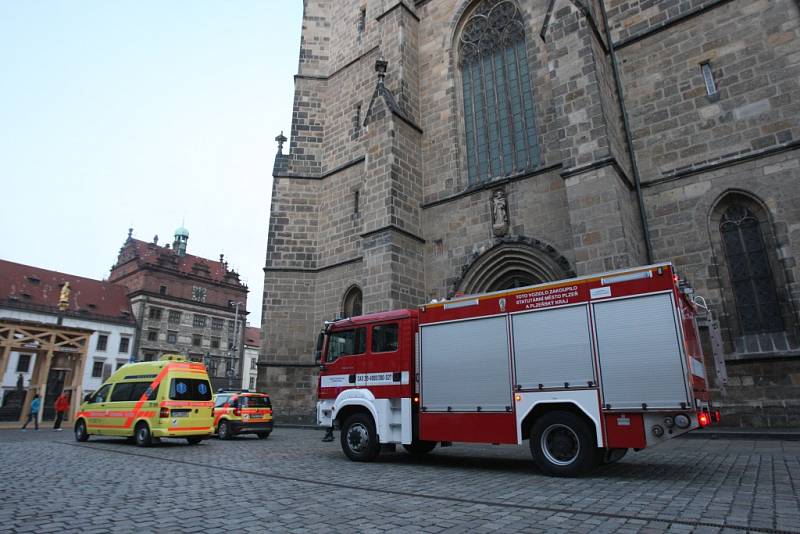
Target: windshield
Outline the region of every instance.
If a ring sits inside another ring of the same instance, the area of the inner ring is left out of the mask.
[[[200,401],[206,401],[211,400],[212,396],[210,383],[205,379],[181,378],[173,378],[170,384],[169,398],[173,400]]]

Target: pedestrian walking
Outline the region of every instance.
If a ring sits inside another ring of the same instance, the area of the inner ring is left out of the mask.
[[[41,405],[41,400],[39,395],[35,394],[33,399],[31,403],[29,415],[27,420],[23,426],[21,430],[25,431],[28,424],[33,420],[35,425],[35,430],[38,431],[39,430],[38,419],[39,412]]]
[[[70,404],[69,400],[69,396],[66,392],[62,392],[57,398],[55,402],[54,406],[56,413],[56,417],[55,422],[53,427],[53,431],[63,431],[61,424],[63,420],[66,416]]]

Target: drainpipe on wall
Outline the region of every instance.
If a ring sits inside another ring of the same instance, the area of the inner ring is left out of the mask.
[[[612,39],[604,0],[600,0],[600,4],[607,43],[610,54],[618,101],[622,115],[624,129],[632,170],[639,208],[640,221],[642,226],[646,250],[646,257],[648,265],[653,263],[653,253],[649,229],[641,187],[640,175],[635,154],[629,118],[625,104],[621,79],[617,58]]]

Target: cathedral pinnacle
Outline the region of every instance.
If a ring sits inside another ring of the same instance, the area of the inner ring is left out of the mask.
[[[287,140],[287,138],[283,135],[283,131],[279,134],[280,135],[275,137],[275,140],[278,144],[278,155],[283,155],[282,151],[283,145]]]

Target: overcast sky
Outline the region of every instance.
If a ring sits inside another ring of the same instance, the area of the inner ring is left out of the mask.
[[[0,4],[0,258],[93,278],[106,278],[130,227],[138,239],[171,242],[174,230],[184,222],[190,233],[188,252],[215,259],[223,252],[249,286],[249,322],[259,326],[272,168],[279,131],[289,132],[302,17],[301,0],[178,1],[128,0],[4,1]]]

